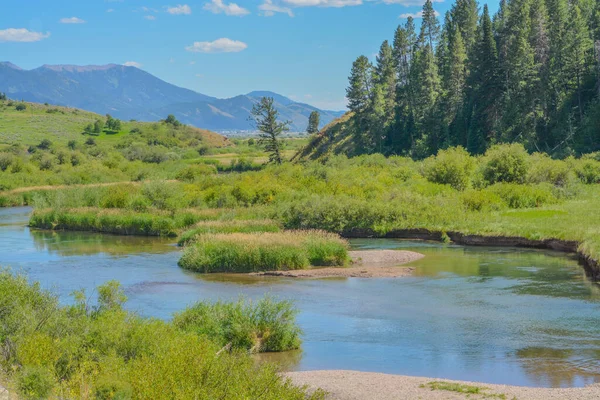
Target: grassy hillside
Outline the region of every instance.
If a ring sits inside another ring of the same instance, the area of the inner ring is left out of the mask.
[[[351,122],[352,113],[347,113],[341,117],[336,119],[327,125],[316,135],[310,138],[309,143],[294,156],[294,160],[305,159],[313,160],[333,155],[340,155],[353,156],[363,154],[364,152],[357,143],[354,137]]]
[[[176,179],[194,164],[219,163],[209,159],[209,155],[223,150],[231,153],[236,146],[225,137],[210,131],[182,125],[177,120],[152,122],[122,121],[110,125],[108,117],[76,109],[8,100],[0,102],[0,192],[26,187],[52,185],[97,184],[112,182],[137,181],[152,179]],[[99,129],[92,129],[96,123]],[[213,165],[209,170],[217,170]]]
[[[66,144],[71,140],[81,140],[85,126],[99,119],[105,119],[105,116],[73,108],[64,107],[35,103],[11,101],[0,101],[0,144],[5,144],[35,145],[46,139],[58,144]],[[163,124],[132,121],[123,121],[121,131],[113,132],[106,130],[95,137],[99,140],[113,140],[127,135],[136,128],[140,130],[151,129],[159,136],[170,134],[168,127]],[[183,129],[193,135],[199,135],[208,147],[224,147],[230,144],[226,138],[214,132],[187,126]],[[19,111],[16,107],[22,103],[27,109]]]
[[[119,128],[108,124],[108,117],[76,109],[49,105],[8,100],[0,102],[0,191],[7,195],[0,206],[29,203],[35,194],[21,194],[35,189],[49,186],[103,184],[114,182],[161,180],[192,180],[201,175],[208,175],[221,171],[243,171],[260,169],[269,159],[256,138],[236,139],[231,140],[214,132],[184,125],[175,120],[151,122],[119,121]],[[284,158],[289,159],[308,143],[306,138],[289,137],[284,139],[283,148]],[[96,130],[92,129],[98,121],[103,128]]]

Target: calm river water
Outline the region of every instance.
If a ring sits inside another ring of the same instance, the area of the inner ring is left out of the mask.
[[[59,293],[64,302],[70,301],[69,293],[83,288],[92,293],[94,287],[110,279],[120,280],[129,298],[128,308],[144,315],[168,319],[173,313],[200,299],[236,299],[241,295],[255,299],[267,293],[294,300],[301,311],[299,321],[305,333],[302,351],[266,356],[281,362],[289,370],[347,369],[519,385],[565,387],[600,382],[600,287],[587,281],[573,257],[547,251],[451,246],[431,243],[390,240],[352,240],[352,246],[358,249],[408,249],[424,253],[427,257],[412,264],[418,269],[414,277],[394,279],[357,279],[295,280],[291,279],[236,277],[219,275],[203,276],[181,270],[177,265],[179,250],[169,241],[153,238],[138,238],[82,233],[56,233],[30,230],[26,227],[30,208],[0,209],[0,265],[26,272],[30,278]]]

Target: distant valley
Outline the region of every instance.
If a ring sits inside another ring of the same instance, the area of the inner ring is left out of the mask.
[[[341,111],[321,110],[307,104],[296,102],[284,96],[268,91],[257,91],[225,99],[216,98],[170,84],[136,67],[112,64],[100,66],[47,65],[31,70],[25,70],[9,62],[0,62],[0,92],[5,92],[10,98],[34,102],[47,103],[78,108],[102,114],[108,113],[117,118],[125,120],[155,121],[173,113],[181,122],[198,127],[218,131],[249,131],[253,130],[248,118],[252,106],[263,96],[273,97],[281,119],[291,121],[291,130],[297,132],[305,131],[310,113],[315,110],[321,112],[321,127],[345,113]]]

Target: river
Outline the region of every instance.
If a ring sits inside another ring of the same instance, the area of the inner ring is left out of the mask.
[[[467,247],[425,242],[373,239],[351,240],[354,249],[406,249],[424,253],[426,257],[412,264],[417,270],[413,277],[393,279],[338,279],[304,280],[218,275],[204,276],[182,270],[177,265],[180,251],[169,239],[128,237],[76,232],[51,232],[30,230],[26,226],[30,208],[0,208],[0,266],[23,272],[46,288],[56,291],[64,303],[69,302],[72,291],[84,289],[92,295],[96,286],[113,279],[121,282],[129,299],[126,307],[146,316],[168,319],[174,313],[200,299],[231,300],[244,296],[255,299],[267,293],[294,301],[300,310],[298,320],[304,332],[303,351],[261,356],[281,363],[290,370],[345,369],[539,387],[576,387],[600,381],[600,287],[588,281],[574,257],[556,252],[506,248]]]

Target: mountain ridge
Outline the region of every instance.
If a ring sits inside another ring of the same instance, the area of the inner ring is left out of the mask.
[[[0,91],[15,99],[79,108],[101,114],[109,113],[115,117],[125,120],[153,121],[164,117],[169,114],[173,114],[184,123],[201,128],[222,131],[254,131],[249,119],[253,105],[263,96],[273,97],[281,119],[291,121],[291,131],[304,131],[308,123],[308,117],[312,111],[320,111],[322,126],[340,116],[343,112],[323,110],[305,103],[301,103],[271,91],[261,90],[223,99],[210,96],[169,83],[137,67],[114,64],[97,65],[47,64],[27,71],[8,61],[0,63]]]

